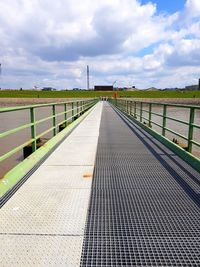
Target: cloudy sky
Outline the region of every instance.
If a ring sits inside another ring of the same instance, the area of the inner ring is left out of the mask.
[[[200,76],[200,0],[140,0],[18,0],[0,0],[0,62],[2,66],[0,81],[0,88],[33,88],[33,86],[50,86],[62,89],[75,87],[86,88],[86,66],[90,65],[91,87],[95,84],[111,84],[116,81],[115,85],[119,87],[124,86],[135,86],[139,88],[147,88],[153,86],[160,88],[171,87],[179,87],[191,84],[197,84],[197,80]]]

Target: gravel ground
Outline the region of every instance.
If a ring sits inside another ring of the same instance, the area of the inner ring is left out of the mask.
[[[161,103],[166,103],[181,104],[198,105],[200,105],[200,98],[152,98],[154,99],[150,98],[134,98],[134,100],[148,102],[157,102],[163,104]]]
[[[0,98],[0,107],[18,106],[27,105],[39,104],[50,103],[63,102],[75,100],[71,98],[70,99],[64,98],[19,98]],[[200,98],[175,98],[177,99],[169,98],[134,98],[133,100],[148,102],[170,103],[184,104],[199,105],[200,105]]]
[[[26,105],[43,104],[48,103],[52,103],[63,102],[75,100],[71,98],[70,99],[64,98],[38,98],[40,99],[34,98],[0,98],[0,107],[20,106]]]

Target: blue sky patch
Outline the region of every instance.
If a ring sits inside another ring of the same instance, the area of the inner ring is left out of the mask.
[[[151,3],[155,3],[157,6],[157,12],[160,13],[174,13],[183,9],[186,2],[185,0],[151,0],[153,1],[145,0],[140,0],[141,3],[144,4],[151,2]]]

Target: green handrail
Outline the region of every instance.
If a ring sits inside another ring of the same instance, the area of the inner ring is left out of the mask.
[[[192,153],[193,145],[200,147],[200,143],[199,140],[194,140],[194,129],[200,129],[200,125],[195,122],[196,110],[200,110],[200,106],[192,105],[186,105],[166,103],[148,102],[144,101],[140,101],[121,99],[114,100],[110,99],[109,101],[114,105],[124,112],[133,117],[140,122],[144,121],[145,125],[150,128],[154,125],[160,127],[162,136],[166,137],[166,132],[169,132],[187,141],[187,148],[186,148],[189,153]],[[177,111],[183,108],[189,111],[189,119],[190,120],[186,121],[168,116],[167,114],[169,111],[169,107],[173,107],[177,109]],[[179,123],[188,127],[188,134],[187,136],[177,132],[167,125],[167,121],[173,121]],[[162,113],[152,112],[154,106],[160,106],[162,109]],[[152,115],[156,116],[161,118],[161,123],[156,122],[152,120]],[[128,103],[134,111],[134,113],[129,112],[128,107]],[[144,105],[147,105],[148,109],[144,109]],[[147,118],[143,116],[144,113],[147,114]]]
[[[26,146],[32,144],[32,152],[37,151],[37,140],[41,137],[50,132],[53,131],[53,136],[57,135],[58,131],[57,130],[60,125],[65,124],[65,128],[71,120],[72,121],[79,117],[81,114],[85,112],[97,103],[98,99],[88,99],[79,101],[81,100],[54,103],[35,105],[24,106],[16,107],[4,108],[0,108],[0,115],[3,113],[7,113],[24,110],[29,110],[30,114],[30,123],[26,124],[20,126],[0,133],[0,140],[8,136],[19,132],[25,129],[30,128],[31,139],[19,145],[7,152],[0,156],[0,162],[1,162],[9,158],[15,154]],[[44,107],[52,107],[52,115],[49,116],[42,119],[36,120],[35,111]],[[37,125],[47,121],[52,119],[52,126],[43,132],[37,135]],[[64,112],[56,113],[56,106],[64,106]],[[62,115],[64,115],[64,119],[62,122],[58,122],[57,118]],[[72,115],[68,115],[70,112]]]

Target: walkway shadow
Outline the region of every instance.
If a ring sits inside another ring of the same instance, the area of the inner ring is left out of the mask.
[[[193,180],[200,188],[200,180],[196,177],[173,157],[171,153],[170,154],[165,151],[157,142],[160,142],[155,139],[155,138],[151,136],[147,133],[133,121],[132,120],[125,117],[121,113],[114,109],[115,111],[121,118],[124,122],[138,138],[147,148],[155,157],[177,182],[188,196],[192,199],[195,204],[200,208],[200,194],[196,193],[191,187],[180,175],[166,160],[162,158],[162,155],[168,156],[168,160],[169,159],[185,172],[190,179]],[[153,146],[155,146],[160,149],[161,152],[162,150],[162,154],[159,153],[155,150]],[[148,143],[140,134],[140,133],[144,136],[145,136],[148,141]],[[176,154],[172,154],[175,155],[178,157]]]

